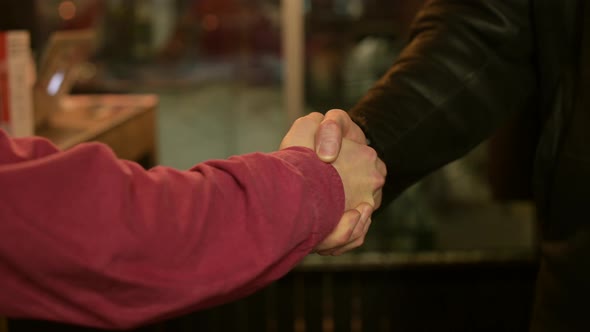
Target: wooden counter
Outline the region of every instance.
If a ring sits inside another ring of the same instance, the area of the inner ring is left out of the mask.
[[[148,167],[154,166],[157,162],[157,145],[156,122],[158,98],[154,95],[78,95],[69,97],[65,100],[63,110],[52,114],[46,127],[38,131],[37,135],[48,138],[63,150],[68,149],[80,143],[94,141],[102,142],[110,146],[119,158],[141,162]]]

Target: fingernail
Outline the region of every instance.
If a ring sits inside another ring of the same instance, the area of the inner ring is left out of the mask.
[[[338,156],[338,144],[333,138],[338,134],[336,126],[333,124],[327,124],[321,129],[318,150],[318,156],[326,158],[332,158]]]
[[[318,153],[320,157],[325,158],[332,158],[336,156],[337,154],[337,145],[335,142],[331,141],[321,141],[318,148]]]
[[[320,142],[319,152],[320,155],[327,157],[333,157],[336,155],[338,147],[334,141],[328,141],[324,140]]]

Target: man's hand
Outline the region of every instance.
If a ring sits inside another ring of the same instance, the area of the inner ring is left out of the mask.
[[[314,136],[320,127],[320,123],[324,120],[324,115],[318,112],[314,112],[299,118],[293,122],[293,124],[283,139],[280,145],[280,150],[294,146],[299,146],[306,147],[313,150],[315,141]]]
[[[385,180],[385,166],[378,158],[376,152],[365,144],[360,144],[347,139],[339,143],[339,157],[332,164],[338,172],[343,182],[346,200],[345,205],[346,210],[335,230],[315,249],[319,253],[325,255],[338,255],[362,245],[370,224],[370,217],[374,207],[379,207],[381,200],[381,189]],[[319,113],[312,113],[295,121],[292,127],[283,140],[280,147],[282,149],[292,146],[302,146],[314,149],[315,135],[325,117]]]
[[[339,109],[332,109],[326,113],[320,125],[315,137],[315,150],[318,156],[322,161],[332,163],[337,160],[342,148],[343,140],[347,139],[360,144],[366,144],[367,140],[362,130],[350,117],[347,112]],[[365,216],[360,217],[361,223],[365,224],[365,233],[358,237],[354,245],[333,249],[337,246],[332,246],[332,250],[323,250],[320,247],[318,253],[336,255],[355,248],[361,246],[371,221],[370,214],[364,220]],[[348,210],[342,217],[338,227],[342,227],[346,220],[353,220],[356,216],[352,210]],[[380,168],[381,174],[386,175],[386,166],[379,160],[378,167]],[[375,198],[380,205],[381,197],[381,192],[379,192],[379,197]],[[361,211],[361,205],[356,209]],[[351,237],[355,237],[354,233]],[[331,245],[328,242],[327,246]]]
[[[366,144],[366,138],[360,127],[355,123],[352,120],[345,111],[337,109],[332,109],[326,113],[320,125],[315,138],[315,150],[321,160],[325,162],[334,162],[339,155],[343,139],[345,138],[360,144]]]
[[[340,156],[344,153],[344,148],[352,142],[355,144],[366,145],[367,141],[363,132],[359,126],[353,122],[347,112],[337,109],[332,109],[326,113],[320,125],[315,137],[315,148],[319,158],[324,161],[332,163],[337,169],[340,167],[354,167],[349,163],[354,163],[354,159],[341,160]],[[385,164],[379,159],[375,151],[371,148],[363,150],[366,153],[374,153],[375,164],[384,182],[387,171]],[[380,205],[381,199],[381,189],[385,183],[380,183],[378,194],[376,191],[374,206],[376,208]],[[370,203],[372,201],[364,201]]]
[[[373,207],[367,203],[361,203],[356,209],[352,209],[345,212],[334,230],[313,250],[320,255],[328,255],[337,256],[357,248],[363,245],[367,233],[371,224],[371,215],[373,211]]]
[[[349,139],[345,139],[340,142],[338,158],[331,163],[335,168],[340,176],[343,184],[346,199],[345,204],[346,210],[353,209],[363,202],[368,203],[376,208],[380,205],[381,199],[381,189],[385,183],[386,169],[384,163],[379,159],[375,150],[363,143],[357,143]],[[291,128],[282,141],[280,147],[282,149],[292,146],[301,146],[313,149],[315,141],[314,135],[317,132],[324,117],[321,113],[312,113],[296,120]]]

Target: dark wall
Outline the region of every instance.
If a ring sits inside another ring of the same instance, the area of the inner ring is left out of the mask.
[[[0,30],[28,30],[31,34],[31,43],[34,50],[36,51],[40,41],[40,35],[38,29],[38,18],[36,12],[35,0],[4,0],[0,2]]]

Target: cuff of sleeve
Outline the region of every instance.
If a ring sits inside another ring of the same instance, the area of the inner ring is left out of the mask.
[[[276,157],[280,158],[288,162],[298,169],[302,174],[313,201],[313,212],[314,220],[312,232],[312,236],[313,248],[318,244],[334,230],[344,211],[345,205],[345,196],[343,184],[340,175],[332,165],[321,161],[313,150],[303,147],[290,147],[274,153]]]

